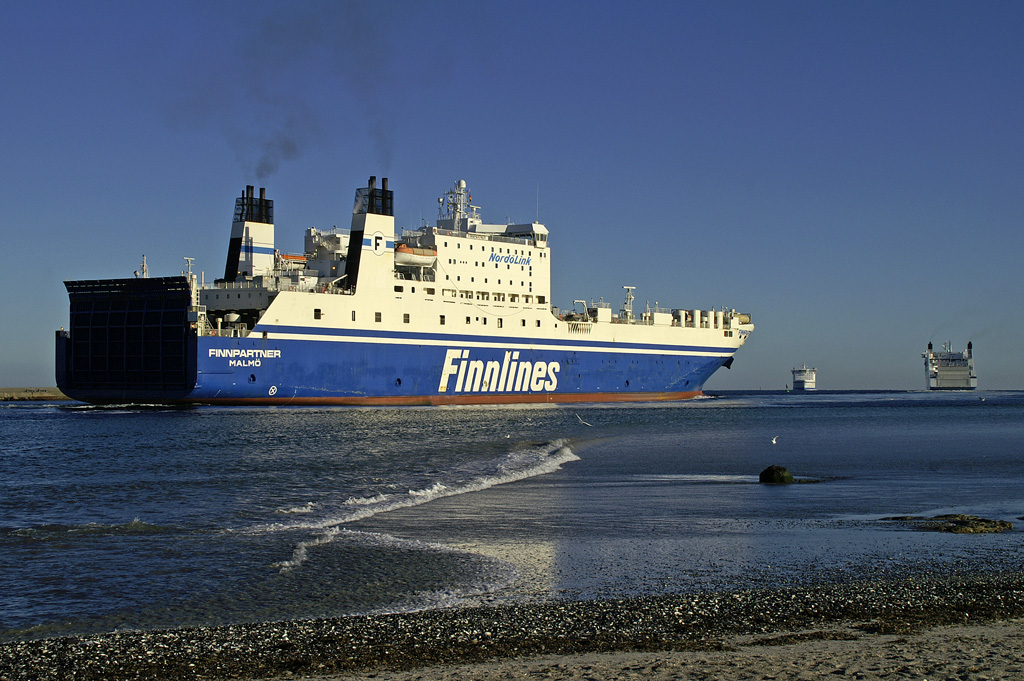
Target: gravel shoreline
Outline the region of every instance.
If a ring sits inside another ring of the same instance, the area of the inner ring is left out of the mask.
[[[990,574],[929,576],[817,586],[590,601],[555,601],[539,604],[482,606],[395,614],[154,631],[140,631],[0,643],[0,679],[202,679],[299,677],[485,662],[523,656],[558,656],[620,651],[722,650],[726,638],[740,635],[769,636],[792,632],[803,638],[850,636],[835,630],[840,624],[864,633],[907,634],[942,625],[973,624],[1024,617],[1024,572]]]

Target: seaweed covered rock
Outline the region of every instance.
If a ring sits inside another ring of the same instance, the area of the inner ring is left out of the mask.
[[[1011,531],[1014,525],[1008,521],[989,519],[967,514],[945,514],[930,517],[912,516],[897,516],[882,518],[883,521],[900,521],[909,523],[918,530],[968,534],[981,533],[994,533]]]
[[[759,482],[771,484],[787,484],[796,482],[793,476],[785,467],[775,465],[771,465],[759,474]]]

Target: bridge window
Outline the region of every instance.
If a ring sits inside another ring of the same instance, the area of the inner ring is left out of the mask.
[[[315,308],[313,311],[313,315],[314,319],[319,320],[322,316],[322,312],[320,308]]]
[[[379,323],[380,322],[382,321],[382,313],[380,312],[375,312],[375,322]]]

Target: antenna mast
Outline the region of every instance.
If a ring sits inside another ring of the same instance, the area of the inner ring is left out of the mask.
[[[625,301],[622,309],[620,312],[623,319],[628,323],[632,323],[635,319],[633,312],[634,293],[635,286],[622,286],[626,291]]]

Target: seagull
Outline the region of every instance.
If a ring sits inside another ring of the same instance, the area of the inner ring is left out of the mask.
[[[575,414],[581,423],[589,427],[593,427],[591,426],[593,425],[585,421],[577,414]]]
[[[774,436],[771,441],[773,445],[777,444],[778,436]]]

